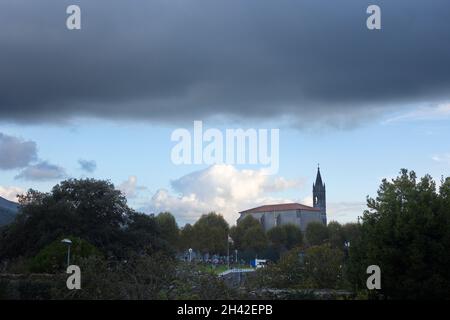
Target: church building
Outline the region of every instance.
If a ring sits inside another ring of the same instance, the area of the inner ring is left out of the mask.
[[[327,223],[326,210],[326,193],[325,184],[323,184],[319,166],[318,169],[315,183],[313,183],[313,207],[308,206],[298,203],[290,203],[265,205],[239,212],[240,216],[237,221],[239,224],[239,221],[249,215],[260,221],[265,231],[267,231],[276,226],[287,224],[293,224],[298,226],[303,231],[305,231],[307,226],[310,222],[320,222],[326,225]]]

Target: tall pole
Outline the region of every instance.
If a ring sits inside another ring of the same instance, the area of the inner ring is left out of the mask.
[[[64,239],[60,241],[62,242],[62,243],[66,245],[67,245],[68,249],[67,252],[67,267],[71,266],[70,265],[70,249],[72,242],[70,239]]]
[[[230,243],[228,236],[227,238],[227,259],[228,269],[230,269],[229,253],[229,241]]]
[[[67,267],[71,266],[70,265],[70,247],[72,246],[68,245],[68,249],[67,260]]]

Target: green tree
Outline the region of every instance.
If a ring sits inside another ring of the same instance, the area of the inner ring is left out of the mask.
[[[329,240],[329,233],[327,227],[327,226],[320,222],[312,222],[307,225],[305,232],[306,242],[307,240],[308,245],[320,245]]]
[[[185,226],[181,228],[180,233],[180,246],[179,246],[181,250],[186,250],[193,247],[195,244],[195,236],[193,226],[190,224],[186,224]]]
[[[232,238],[234,242],[234,247],[240,250],[244,250],[247,249],[245,244],[244,243],[244,239],[245,235],[249,229],[261,227],[261,224],[255,219],[252,216],[248,215],[241,220],[239,220],[237,224],[230,229],[230,235]]]
[[[342,281],[343,265],[343,254],[341,250],[334,248],[329,244],[321,244],[323,245],[309,247],[305,253],[305,270],[308,279],[307,282],[309,287],[314,288],[324,288],[333,289],[338,288]]]
[[[247,229],[243,237],[242,242],[242,246],[243,250],[249,250],[253,251],[257,253],[267,248],[268,242],[266,234],[263,229],[261,225],[257,225],[259,226],[252,226],[251,228]]]
[[[29,261],[29,271],[35,273],[53,273],[62,272],[67,266],[67,246],[61,242],[62,238],[61,238],[48,245],[44,248],[34,257]],[[70,259],[71,264],[79,265],[82,259],[94,256],[102,257],[103,256],[98,249],[86,241],[77,237],[68,236],[68,238],[72,241]]]
[[[332,247],[342,249],[344,246],[345,238],[343,228],[341,224],[335,221],[330,221],[327,226],[328,232],[329,242]]]
[[[230,234],[234,242],[234,247],[240,250],[245,250],[249,249],[256,250],[260,250],[264,249],[267,245],[267,238],[263,229],[260,223],[256,219],[249,215],[248,215],[237,223],[238,224],[230,229]]]
[[[171,213],[167,212],[161,212],[156,217],[156,221],[158,225],[162,238],[167,241],[170,246],[174,248],[178,248],[180,239],[180,231],[175,218]]]
[[[203,253],[218,254],[227,254],[227,245],[229,229],[228,224],[222,216],[213,212],[202,216],[193,226],[193,248]]]
[[[248,260],[255,258],[255,256],[261,256],[265,255],[268,247],[268,239],[266,234],[260,223],[255,219],[249,215],[248,215],[237,223],[238,224],[230,229],[230,234],[234,242],[233,247],[239,250],[241,259]]]
[[[347,223],[343,225],[342,226],[342,233],[344,241],[350,242],[350,246],[354,241],[356,241],[360,238],[361,234],[361,225],[358,223]]]
[[[370,265],[375,264],[381,268],[382,280],[381,293],[390,298],[411,299],[424,298],[428,299],[443,298],[450,298],[450,276],[448,269],[450,262],[450,209],[449,202],[450,178],[443,179],[439,192],[437,192],[435,183],[430,176],[426,175],[418,181],[415,173],[402,169],[399,176],[391,181],[383,180],[381,184],[376,198],[368,198],[367,203],[369,209],[365,211],[362,221],[360,240],[355,242],[350,248],[351,272],[354,276],[353,281],[359,284],[359,288],[364,288],[366,279],[365,268]]]
[[[144,247],[158,250],[161,246],[159,229],[151,218],[136,213],[127,206],[126,199],[110,182],[91,179],[70,179],[55,186],[50,193],[42,193],[30,190],[20,198],[21,209],[15,221],[4,228],[0,234],[0,259],[15,258],[22,255],[28,257],[36,255],[40,250],[52,242],[68,234],[84,239],[96,247],[107,255],[122,256],[132,250],[142,251]],[[142,229],[146,232],[136,232]],[[144,221],[145,228],[141,225]]]
[[[301,246],[303,241],[303,235],[300,229],[295,225],[289,224],[278,226],[269,230],[267,234],[271,242],[280,253],[291,249],[298,246]]]
[[[127,257],[134,254],[151,255],[156,252],[163,251],[167,254],[174,253],[174,248],[163,238],[162,233],[154,216],[140,213],[133,212],[129,215],[126,227],[123,230],[123,234],[120,242],[114,243],[111,246],[113,247],[113,251],[119,254],[119,257]]]

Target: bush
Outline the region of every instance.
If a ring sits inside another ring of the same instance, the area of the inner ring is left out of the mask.
[[[62,272],[67,266],[67,252],[68,250],[67,245],[61,242],[62,238],[53,242],[44,248],[34,257],[29,261],[29,271],[35,273],[53,273]],[[102,255],[99,250],[85,240],[75,237],[68,237],[72,242],[70,256],[70,263],[73,264],[78,265],[82,258],[86,258],[92,256],[100,256]]]

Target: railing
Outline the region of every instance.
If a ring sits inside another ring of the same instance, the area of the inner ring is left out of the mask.
[[[225,271],[219,274],[219,276],[223,276],[227,275],[231,273],[239,273],[254,272],[255,270],[256,269],[246,268],[247,269],[239,268],[234,268]]]

